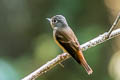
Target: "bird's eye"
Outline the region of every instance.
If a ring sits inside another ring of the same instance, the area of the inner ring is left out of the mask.
[[[55,19],[52,21],[55,23],[57,23],[57,20]]]

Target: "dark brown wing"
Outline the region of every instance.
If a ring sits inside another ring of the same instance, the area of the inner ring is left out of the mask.
[[[67,27],[67,29],[65,28],[57,29],[54,34],[54,36],[58,43],[71,55],[76,61],[80,63],[80,60],[78,58],[77,51],[80,50],[79,43],[77,40],[77,39],[74,33],[71,29],[72,28]]]
[[[66,28],[62,28],[56,29],[54,33],[54,37],[56,40],[58,44],[58,46],[59,44],[61,48],[66,51],[80,64],[82,64],[83,68],[84,67],[88,74],[92,74],[93,71],[92,70],[88,64],[87,63],[83,55],[82,51],[81,51],[79,46],[79,42],[78,42],[76,37],[72,30],[68,27],[66,30]]]

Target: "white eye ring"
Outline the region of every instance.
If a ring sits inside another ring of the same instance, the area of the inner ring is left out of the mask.
[[[57,20],[55,19],[54,18],[53,23],[57,23]]]

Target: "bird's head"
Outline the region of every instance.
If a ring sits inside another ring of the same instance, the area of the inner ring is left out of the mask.
[[[58,28],[59,27],[64,27],[68,26],[67,22],[64,16],[60,15],[56,15],[56,16],[51,17],[53,18],[46,18],[50,23],[53,29],[56,27]]]

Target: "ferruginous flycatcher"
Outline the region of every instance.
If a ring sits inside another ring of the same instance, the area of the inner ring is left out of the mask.
[[[67,23],[67,22],[64,16],[60,15],[56,15],[56,16],[51,17],[53,18],[47,18],[50,22],[51,25],[53,29],[53,37],[55,41],[61,49],[65,52],[69,53],[77,62],[83,66],[89,75],[92,74],[93,71],[92,70],[88,64],[87,63],[81,50],[80,45],[77,38],[72,30]]]

